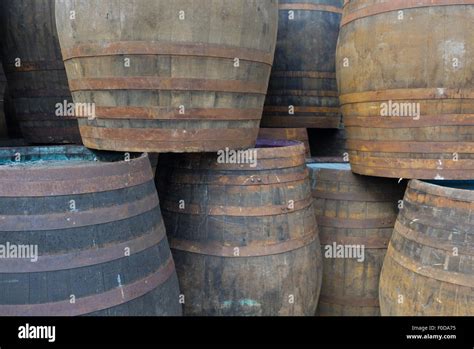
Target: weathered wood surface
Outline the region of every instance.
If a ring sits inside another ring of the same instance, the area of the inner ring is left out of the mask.
[[[0,316],[17,316],[128,315],[181,315],[182,309],[179,300],[178,282],[161,215],[151,167],[146,155],[132,155],[130,161],[124,161],[124,155],[119,153],[109,154],[93,152],[79,146],[0,148],[0,246],[12,245],[37,246],[38,259],[2,258],[0,265]]]
[[[79,123],[83,140],[86,146],[97,149],[129,151],[168,152],[190,152],[217,151],[226,147],[246,148],[255,146],[275,48],[278,18],[277,0],[221,1],[203,0],[199,1],[139,0],[118,3],[114,0],[57,0],[56,15],[62,50],[71,89],[76,102],[96,102],[96,119],[79,118]],[[75,11],[76,19],[72,21],[68,18],[71,11]]]
[[[342,0],[279,0],[279,24],[277,44],[272,72],[261,127],[318,128],[338,128],[341,120],[335,71],[335,55],[343,2]],[[295,109],[290,111],[290,105]]]
[[[441,179],[474,179],[474,91],[473,87],[474,65],[474,0],[457,1],[431,0],[410,1],[406,0],[383,1],[379,0],[351,0],[344,8],[337,54],[337,72],[344,123],[346,127],[353,171],[360,174],[396,178]],[[392,102],[391,113],[383,113],[382,104]],[[412,111],[407,108],[415,106]]]
[[[162,201],[162,211],[178,273],[181,289],[185,297],[184,312],[188,315],[221,315],[225,316],[260,315],[276,316],[281,315],[314,315],[320,291],[322,271],[320,248],[308,174],[305,164],[304,145],[298,142],[274,142],[261,145],[256,151],[258,160],[257,166],[217,163],[216,154],[201,154],[160,156],[158,179],[159,194]]]
[[[81,143],[77,122],[73,116],[56,116],[56,103],[72,102],[72,98],[69,90],[64,66],[61,55],[54,17],[54,1],[48,0],[10,0],[0,2],[0,48],[5,71],[9,84],[9,90],[14,102],[16,114],[23,136],[28,142],[42,144]]]
[[[398,184],[394,179],[365,177],[351,173],[349,164],[333,163],[314,163],[308,165],[311,175],[315,212],[320,234],[323,258],[323,277],[321,294],[317,313],[322,316],[376,316],[380,314],[378,291],[379,287],[379,277],[383,261],[398,213],[398,206],[406,187],[405,183]],[[363,246],[362,259],[358,260],[357,256],[344,255],[339,257],[329,253],[335,243],[338,247]]]
[[[474,182],[470,181],[450,182],[436,181],[440,186],[416,180],[410,182],[404,201],[404,207],[400,212],[382,269],[380,287],[380,302],[382,315],[389,316],[474,316],[474,225],[471,212],[474,205]]]
[[[306,128],[260,128],[258,137],[259,139],[282,140],[290,140],[299,141],[303,143],[305,147],[307,157],[311,156],[308,136],[308,132]]]

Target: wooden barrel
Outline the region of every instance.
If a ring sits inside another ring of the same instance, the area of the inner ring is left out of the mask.
[[[89,314],[94,315],[181,315],[178,280],[166,236],[150,165],[147,155],[131,154],[129,159],[126,154],[93,152],[81,146],[58,146],[54,147],[32,147],[0,148],[0,240],[2,259],[0,266],[0,316],[65,316]],[[10,251],[24,251],[15,257]]]
[[[72,103],[72,98],[68,88],[65,70],[61,55],[56,29],[54,15],[54,1],[48,0],[15,0],[15,1],[0,1],[0,48],[5,70],[9,84],[9,90],[15,104],[16,114],[24,137],[30,143],[44,144],[81,143],[77,122],[74,115],[61,114],[57,104]]]
[[[404,200],[404,207],[400,211],[382,269],[380,285],[380,302],[382,315],[389,316],[474,316],[474,222],[471,215],[474,204],[474,181],[435,181],[431,183],[413,180],[409,184]]]
[[[2,66],[1,62],[0,65],[0,139],[8,137],[7,125],[6,121],[5,112],[5,103],[6,87],[7,83]]]
[[[472,83],[474,72],[474,0],[403,0],[391,1],[369,0],[350,0],[344,8],[337,54],[337,71],[341,105],[348,136],[347,146],[350,151],[352,170],[358,174],[397,178],[438,179],[474,179],[474,91]]]
[[[260,315],[314,315],[318,300],[322,276],[320,247],[309,182],[308,171],[305,167],[305,151],[302,143],[286,141],[274,142],[265,141],[257,145],[258,148],[249,150],[257,160],[255,168],[252,163],[222,162],[215,153],[160,156],[158,179],[166,172],[166,179],[157,181],[162,202],[162,211],[176,264],[181,290],[185,297],[184,312],[188,315],[221,315],[225,316]]]
[[[189,152],[216,151],[226,148],[247,148],[255,145],[270,73],[276,41],[278,15],[277,0],[220,1],[206,0],[197,1],[139,0],[118,3],[114,0],[93,0],[87,1],[57,0],[57,24],[70,87],[76,102],[96,102],[96,119],[79,118],[79,124],[84,144],[90,148],[106,150],[164,152]],[[76,17],[72,22],[69,18],[71,11],[75,11]]]
[[[308,132],[306,128],[261,128],[259,131],[258,139],[281,140],[290,140],[299,141],[303,143],[305,147],[307,157],[311,156],[308,136]]]
[[[381,178],[365,177],[351,173],[350,164],[334,163],[314,163],[308,165],[311,175],[315,212],[320,231],[323,259],[323,277],[321,294],[317,313],[322,316],[376,316],[380,314],[378,291],[379,287],[379,278],[384,258],[398,213],[398,206],[407,184],[398,184],[396,180]]]
[[[338,128],[341,121],[335,70],[335,55],[343,2],[342,0],[279,0],[279,26],[274,65],[272,70],[267,98],[266,99],[262,121],[262,127],[315,128]]]

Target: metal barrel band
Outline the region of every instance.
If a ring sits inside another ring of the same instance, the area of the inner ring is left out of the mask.
[[[79,44],[74,47],[62,49],[63,59],[66,61],[73,59],[102,57],[103,56],[128,55],[155,55],[178,56],[191,56],[209,58],[216,58],[233,59],[238,58],[241,60],[272,65],[273,61],[273,54],[261,50],[206,43],[188,43],[184,42],[176,43],[169,42],[137,41],[118,41],[116,42]]]
[[[178,251],[212,256],[219,257],[237,258],[254,257],[260,257],[280,254],[296,250],[311,244],[318,239],[318,233],[315,231],[299,238],[295,238],[282,242],[275,242],[271,243],[259,242],[244,246],[235,246],[225,245],[217,242],[213,243],[207,242],[207,243],[171,238],[170,243],[171,248]]]
[[[340,297],[332,295],[322,295],[321,293],[319,303],[334,304],[345,306],[360,307],[380,307],[379,300],[378,298],[365,298],[353,296],[346,296]]]
[[[385,237],[375,236],[369,237],[347,236],[335,236],[332,234],[325,234],[322,228],[321,230],[320,237],[321,246],[332,245],[335,243],[338,245],[356,245],[363,246],[367,249],[385,249],[388,247],[390,240],[390,236]]]
[[[456,99],[474,99],[474,89],[460,89],[438,88],[406,88],[402,89],[396,89],[350,93],[340,95],[339,98],[341,105],[369,102],[387,102],[390,100],[403,100],[407,101],[418,100],[433,100]]]
[[[153,141],[140,139],[140,134],[138,131],[135,137],[127,139],[121,138],[93,137],[82,136],[82,140],[85,146],[89,148],[99,148],[105,150],[131,152],[140,152],[144,151],[151,152],[155,152],[158,147],[162,153],[171,152],[181,152],[185,151],[194,152],[198,151],[205,152],[214,152],[218,149],[222,149],[226,147],[230,147],[237,149],[242,147],[243,142],[247,142],[246,147],[252,147],[255,143],[255,136],[244,129],[241,133],[241,136],[230,139],[224,137],[225,140],[206,140],[200,139],[184,140],[172,139],[176,135],[169,129],[169,140],[162,139]],[[183,130],[176,130],[179,132]]]
[[[355,192],[332,192],[315,189],[312,192],[313,198],[318,199],[327,199],[341,201],[366,202],[391,202],[394,200],[396,201],[402,198],[402,195],[397,193],[391,193],[379,192],[369,192],[365,191]]]
[[[117,77],[89,78],[73,79],[69,81],[71,92],[86,91],[111,90],[154,90],[177,91],[207,91],[227,93],[256,94],[265,95],[267,90],[267,86],[260,82],[256,82],[240,80],[225,80],[209,79],[187,78],[151,77],[150,76],[136,77]]]
[[[206,184],[219,185],[252,186],[269,185],[286,185],[289,183],[301,182],[308,178],[308,173],[305,169],[299,172],[291,174],[271,175],[273,174],[268,175],[264,174],[258,175],[259,174],[243,176],[230,176],[210,175],[210,176],[195,174],[173,174],[170,179],[170,183],[177,184],[197,184],[202,185]]]
[[[442,156],[452,156],[452,153],[440,151],[435,153],[436,158],[426,159],[414,159],[409,157],[405,158],[391,158],[392,152],[388,152],[385,157],[375,156],[371,156],[371,151],[355,149],[351,151],[350,156],[352,171],[354,166],[364,166],[368,164],[375,168],[396,169],[400,171],[406,170],[415,171],[428,171],[432,174],[435,172],[441,173],[445,172],[474,170],[474,159],[444,160],[442,160],[442,167],[440,167],[439,160]],[[363,157],[358,155],[359,152],[365,153]],[[415,153],[424,153],[422,151],[418,151]],[[414,153],[415,151],[408,152],[406,153]],[[407,179],[411,177],[403,177]],[[411,178],[417,178],[416,176]],[[434,179],[430,177],[429,179]]]
[[[39,61],[21,62],[21,65],[19,67],[14,64],[7,64],[5,67],[5,71],[10,73],[19,72],[32,72],[37,71],[60,70],[65,70],[64,63],[61,59],[58,61]]]
[[[465,142],[460,140],[459,142],[415,141],[403,141],[399,140],[387,141],[379,141],[363,140],[347,139],[347,150],[359,150],[376,152],[405,153],[411,153],[415,152],[422,153],[432,153],[436,154],[441,153],[474,153],[474,142]],[[450,162],[446,159],[446,163]]]
[[[371,219],[373,218],[355,219],[334,217],[318,216],[317,219],[318,225],[324,227],[329,227],[355,229],[370,229],[389,228],[393,228],[395,222],[395,218],[379,218]]]
[[[101,224],[129,218],[142,214],[158,206],[159,202],[155,192],[145,197],[134,202],[108,207],[94,208],[87,211],[83,211],[62,213],[55,213],[39,215],[31,215],[27,216],[21,215],[0,215],[1,227],[3,231],[9,231],[16,232],[29,230],[34,231],[62,229],[74,228]]]
[[[271,76],[273,78],[287,77],[292,78],[304,78],[325,79],[336,79],[336,73],[332,72],[310,71],[272,71]]]
[[[280,11],[283,10],[290,10],[315,11],[328,12],[333,13],[342,14],[342,8],[334,6],[322,4],[308,3],[295,3],[291,2],[293,3],[279,3],[278,7]]]
[[[443,126],[459,126],[463,127],[468,126],[474,126],[474,114],[469,113],[467,114],[454,114],[432,115],[420,115],[420,117],[416,119],[409,117],[383,117],[379,115],[369,116],[350,116],[344,118],[344,125],[347,127],[361,127],[384,128],[392,129],[407,128],[417,128]]]
[[[168,129],[162,128],[108,128],[80,125],[81,135],[86,138],[92,138],[114,140],[120,141],[123,140],[148,141],[179,141],[184,143],[198,140],[219,141],[223,139],[231,140],[253,138],[252,129],[239,128],[231,129],[208,128],[206,129],[178,129],[172,128]]]
[[[474,0],[415,0],[417,1],[409,0],[389,0],[391,1],[372,5],[362,8],[350,13],[346,13],[342,16],[341,27],[346,25],[349,23],[362,18],[369,17],[385,13],[394,11],[414,9],[424,7],[444,6],[463,5],[470,5],[474,4]]]
[[[99,294],[76,298],[75,303],[71,303],[69,298],[66,300],[48,303],[30,304],[7,304],[0,305],[0,316],[77,316],[87,314],[117,306],[128,302],[143,296],[152,291],[164,283],[172,276],[175,271],[175,267],[172,258],[169,258],[165,265],[161,266],[156,272],[142,279],[136,281],[130,284],[115,288]]]
[[[289,208],[288,205],[274,205],[250,207],[232,206],[215,206],[211,205],[204,207],[198,204],[188,204],[181,210],[179,206],[179,203],[166,200],[160,204],[162,208],[171,212],[193,215],[222,216],[246,217],[253,217],[270,216],[294,213],[306,209],[312,205],[313,201],[312,197],[311,197],[294,202],[293,208]]]
[[[390,246],[387,252],[386,258],[389,258],[402,267],[416,274],[418,274],[428,278],[456,285],[474,288],[474,275],[464,274],[454,272],[446,271],[440,268],[436,268],[418,262],[409,257],[405,256]]]
[[[268,96],[289,96],[312,97],[319,97],[338,98],[338,92],[329,90],[301,90],[291,89],[293,90],[287,89],[269,89],[267,95]]]
[[[336,113],[332,116],[307,116],[285,115],[275,115],[264,111],[261,125],[264,127],[287,127],[324,128],[339,128],[341,124],[341,119],[339,113]]]
[[[257,108],[240,109],[236,108],[195,108],[185,109],[183,113],[178,108],[160,107],[147,107],[125,106],[117,106],[115,107],[96,107],[96,113],[95,117],[99,119],[129,119],[152,120],[198,120],[200,121],[207,120],[211,121],[216,120],[260,120],[261,116],[261,109]],[[86,116],[77,116],[80,118],[89,118]]]
[[[413,241],[420,245],[430,247],[434,249],[442,250],[453,254],[454,249],[456,248],[459,254],[462,255],[474,256],[474,245],[466,243],[466,245],[462,245],[456,244],[452,241],[444,240],[435,238],[409,228],[401,223],[397,220],[394,231],[402,237],[407,240]]]
[[[106,246],[93,249],[77,251],[73,251],[69,253],[54,255],[38,255],[38,259],[35,263],[28,259],[4,259],[0,265],[0,273],[26,273],[47,272],[80,268],[110,262],[122,258],[126,258],[130,255],[138,253],[156,245],[165,237],[164,229],[159,224],[149,233],[129,241],[117,243],[110,243]],[[125,249],[129,250],[130,254],[125,255]]]
[[[339,113],[339,108],[337,107],[324,107],[304,106],[294,106],[294,113]],[[288,113],[290,107],[286,106],[271,106],[267,105],[265,106],[264,107],[264,113],[273,112],[281,112]],[[287,116],[291,118],[291,115]]]
[[[371,176],[375,175],[393,178],[409,178],[432,179],[439,176],[446,177],[453,179],[465,180],[474,178],[474,169],[468,170],[443,170],[421,169],[405,168],[401,169],[396,167],[387,168],[387,167],[358,165],[359,164],[352,163],[351,168],[356,173]]]

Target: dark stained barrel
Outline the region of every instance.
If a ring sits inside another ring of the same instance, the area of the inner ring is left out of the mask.
[[[266,141],[257,145],[255,151],[257,162],[255,168],[246,163],[219,163],[216,153],[166,156],[161,155],[158,172],[160,197],[162,201],[162,211],[176,264],[182,292],[185,296],[184,311],[187,315],[257,316],[300,315],[314,316],[318,300],[322,276],[320,247],[307,170],[305,166],[305,151],[302,143],[285,141],[275,142]],[[165,179],[160,178],[164,173],[168,174]]]
[[[406,187],[405,183],[398,184],[394,179],[365,177],[351,173],[349,164],[337,163],[314,163],[308,165],[311,175],[315,212],[320,231],[323,259],[323,277],[321,294],[317,313],[322,316],[375,316],[380,315],[378,291],[379,287],[379,278],[384,258],[397,216],[399,200],[403,199],[403,194]],[[337,255],[337,248],[349,253]]]
[[[2,138],[6,138],[8,135],[7,125],[6,121],[5,112],[5,103],[6,87],[7,83],[6,78],[3,71],[2,65],[0,62],[0,139]]]
[[[98,153],[79,146],[58,146],[54,147],[32,147],[0,148],[0,243],[3,247],[0,251],[25,251],[16,257],[10,252],[2,257],[0,268],[0,316],[40,316],[105,315],[109,316],[130,315],[181,315],[178,280],[165,232],[150,164],[147,155],[111,153]]]
[[[79,122],[82,138],[87,147],[105,150],[163,152],[189,152],[216,151],[226,148],[247,148],[255,145],[275,49],[278,17],[277,0],[220,1],[206,0],[197,1],[139,0],[124,2],[113,0],[92,0],[88,1],[56,0],[56,15],[62,50],[71,89],[75,102],[96,102],[96,119],[80,118]],[[77,15],[74,21],[69,20],[71,10]]]
[[[57,104],[72,103],[72,99],[69,89],[64,64],[62,60],[56,29],[54,15],[54,1],[48,0],[16,0],[14,1],[0,1],[0,48],[6,74],[9,84],[9,91],[15,104],[16,114],[24,138],[30,143],[44,144],[81,143],[79,131],[74,115],[70,116],[65,113],[59,116]]]
[[[341,120],[339,106],[335,69],[335,55],[343,2],[342,0],[279,0],[279,24],[277,44],[272,72],[262,120],[262,127],[315,128],[339,128]]]
[[[370,0],[350,0],[344,8],[337,54],[337,72],[341,106],[348,137],[348,147],[353,172],[365,175],[396,178],[469,180],[474,178],[474,90],[473,86],[474,64],[474,0],[402,0],[392,1]]]
[[[472,216],[472,210],[474,206],[474,181],[434,181],[430,183],[413,179],[409,184],[404,200],[404,207],[400,211],[382,269],[380,285],[380,302],[382,315],[389,316],[474,316],[474,222]]]
[[[308,132],[306,128],[260,128],[258,139],[281,140],[288,140],[299,141],[303,143],[305,147],[306,151],[306,156],[309,157],[311,156],[308,136]]]

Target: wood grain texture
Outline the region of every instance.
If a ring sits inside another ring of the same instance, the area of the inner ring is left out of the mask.
[[[344,9],[337,53],[337,74],[341,105],[348,136],[348,147],[353,171],[360,174],[375,176],[398,178],[439,179],[474,179],[474,160],[473,141],[474,127],[473,48],[474,28],[471,21],[474,16],[474,1],[418,1],[398,0],[389,2],[378,0],[354,0],[348,2]],[[382,103],[390,102],[399,104],[414,103],[420,107],[420,118],[409,113],[403,113],[399,116],[381,116]]]
[[[382,316],[474,316],[474,225],[471,213],[474,203],[474,195],[472,181],[461,181],[453,183],[440,181],[433,184],[412,179],[405,195],[404,208],[400,211],[382,269],[380,287],[380,300]],[[459,184],[461,188],[465,185],[465,189],[456,189]]]
[[[279,0],[279,26],[275,60],[271,75],[268,94],[266,99],[262,121],[262,127],[291,128],[338,128],[341,122],[335,71],[335,54],[342,9],[342,0],[306,0],[302,1],[288,0]],[[294,114],[290,114],[289,109],[290,105],[294,107]],[[295,15],[293,19],[288,18],[291,14]]]
[[[9,90],[14,102],[16,114],[23,136],[27,142],[41,144],[81,143],[77,122],[73,116],[56,116],[56,103],[72,102],[72,98],[68,88],[65,70],[61,55],[54,17],[54,1],[46,0],[19,0],[17,1],[1,1],[0,6],[0,48],[6,74],[9,84]],[[17,58],[21,59],[21,66],[15,66]]]
[[[316,218],[319,226],[323,257],[323,280],[318,312],[319,316],[380,316],[380,311],[378,299],[379,277],[382,265],[398,212],[398,200],[402,199],[406,184],[398,184],[396,180],[365,177],[353,174],[347,164],[332,164],[317,163],[307,165],[310,170]],[[325,255],[325,246],[334,244],[341,245],[364,244],[364,261],[359,261],[353,258],[331,258]]]
[[[0,316],[12,316],[131,315],[149,316],[166,315],[180,315],[182,311],[179,301],[178,281],[158,204],[158,199],[149,160],[146,155],[132,155],[130,161],[124,161],[124,154],[94,152],[78,146],[59,146],[55,147],[31,147],[1,148],[0,153],[0,244],[37,246],[38,257],[36,261],[26,258],[3,258],[0,267]],[[18,189],[15,194],[10,188],[16,185]],[[16,162],[16,153],[21,155],[20,161]]]
[[[160,156],[157,181],[162,204],[162,210],[177,268],[181,289],[185,297],[184,312],[188,315],[259,316],[314,315],[318,299],[322,276],[320,246],[310,190],[308,174],[304,162],[304,147],[302,143],[280,142],[280,147],[272,146],[257,148],[258,166],[254,168],[240,164],[219,164],[215,154]],[[290,200],[295,202],[294,209],[288,207]]]
[[[124,1],[105,0],[57,0],[56,15],[62,49],[69,81],[75,102],[95,102],[98,108],[96,120],[78,119],[85,146],[106,150],[161,152],[190,152],[217,151],[226,147],[247,148],[255,145],[271,68],[276,41],[278,14],[277,0],[224,1],[208,0],[193,1],[145,0]],[[76,10],[76,20],[69,20],[69,13]],[[130,67],[125,66],[124,59],[130,59]],[[234,67],[236,57],[239,65]]]

